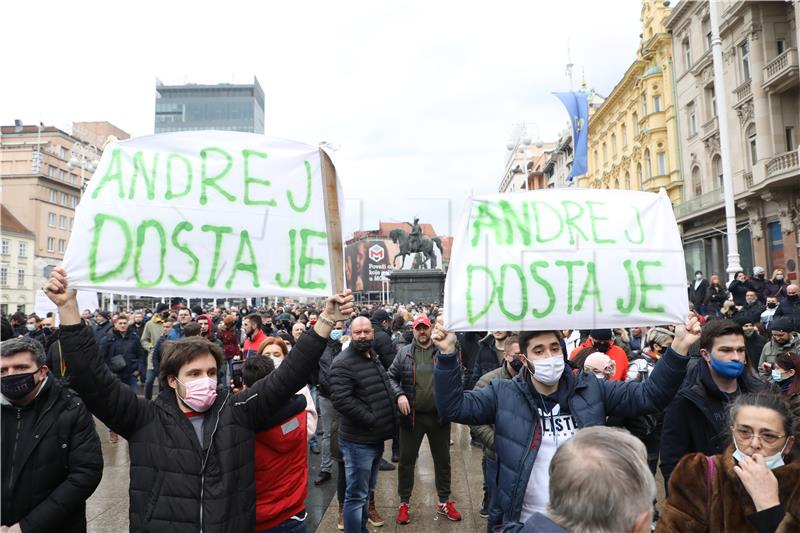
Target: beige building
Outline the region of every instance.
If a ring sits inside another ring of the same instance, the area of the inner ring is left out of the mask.
[[[34,269],[34,255],[35,237],[32,231],[23,225],[6,206],[2,204],[0,216],[0,314],[6,316],[17,311],[28,313],[33,312],[35,296]]]
[[[798,72],[798,14],[800,2],[723,1],[719,3],[725,91],[727,102],[726,109],[718,109],[714,83],[708,2],[683,0],[677,4],[665,24],[673,36],[676,94],[680,142],[680,163],[685,185],[682,202],[674,209],[683,233],[687,271],[702,270],[707,273],[725,274],[727,258],[718,113],[725,113],[728,123],[733,185],[736,206],[738,242],[743,268],[749,272],[754,265],[765,267],[770,275],[774,268],[786,268],[789,278],[797,280],[800,215],[800,162],[798,158],[798,134],[800,130],[800,76]]]
[[[35,283],[41,283],[49,276],[51,269],[59,264],[63,257],[73,224],[75,209],[80,199],[84,184],[91,176],[100,158],[102,145],[98,146],[103,124],[108,124],[108,134],[121,133],[118,137],[124,139],[130,136],[107,123],[91,123],[87,129],[80,123],[74,124],[76,136],[51,126],[37,126],[23,125],[19,122],[13,126],[1,126],[0,131],[0,184],[2,188],[3,202],[25,227],[29,228],[35,235],[35,242],[30,253],[34,258]],[[81,136],[83,131],[87,131],[87,139]]]

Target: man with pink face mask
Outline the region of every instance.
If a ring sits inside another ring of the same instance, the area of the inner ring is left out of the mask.
[[[44,291],[58,308],[61,321],[61,339],[63,356],[70,370],[71,386],[80,393],[90,412],[128,441],[130,455],[129,530],[154,532],[197,531],[205,533],[253,531],[256,527],[254,461],[255,434],[293,416],[289,401],[316,369],[332,327],[335,304],[345,316],[353,312],[352,296],[349,291],[328,298],[315,326],[301,336],[290,354],[276,371],[239,394],[217,389],[217,375],[225,360],[221,347],[200,336],[189,337],[165,344],[159,372],[160,393],[153,402],[140,398],[109,371],[99,354],[92,331],[81,322],[75,291],[69,287],[67,273],[61,267],[54,269]]]

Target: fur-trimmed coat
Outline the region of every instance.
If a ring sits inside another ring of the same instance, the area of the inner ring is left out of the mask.
[[[779,483],[779,497],[783,513],[776,516],[775,511],[766,510],[757,514],[752,499],[734,471],[733,447],[724,453],[713,457],[715,467],[711,487],[710,499],[707,484],[707,460],[705,454],[697,453],[685,456],[674,470],[669,482],[669,496],[665,502],[655,532],[679,532],[683,533],[702,532],[716,533],[735,532],[739,533],[769,531],[784,533],[800,531],[800,463],[790,463],[773,471]]]

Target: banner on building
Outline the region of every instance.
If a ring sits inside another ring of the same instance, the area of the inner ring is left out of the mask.
[[[565,106],[570,116],[570,122],[572,126],[574,154],[572,166],[569,174],[567,180],[572,181],[574,177],[585,175],[588,169],[588,124],[589,120],[588,109],[588,104],[586,94],[582,92],[563,92],[559,93],[553,93]]]
[[[336,264],[340,280],[343,272],[339,218],[341,195],[329,158],[317,147],[292,141],[239,132],[208,131],[168,133],[138,138],[108,145],[77,209],[75,223],[63,263],[72,287],[121,294],[198,297],[325,296],[335,291]]]
[[[388,239],[364,239],[348,245],[345,254],[345,279],[348,288],[355,292],[380,292],[382,288],[382,283],[393,270],[400,267],[400,259],[398,258],[395,265],[394,258],[399,252],[399,246]],[[406,260],[406,267],[410,262]]]
[[[448,328],[461,331],[492,330],[582,329],[670,324],[685,321],[688,310],[683,248],[670,201],[664,190],[660,194],[631,191],[578,189],[549,189],[519,193],[484,196],[471,198],[456,234],[445,287],[445,317]]]

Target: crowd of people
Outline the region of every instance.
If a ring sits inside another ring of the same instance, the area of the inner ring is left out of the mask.
[[[397,469],[397,501],[378,504],[398,506],[394,520],[402,525],[418,520],[420,510],[411,507],[417,457],[426,436],[433,461],[437,504],[433,510],[448,521],[463,520],[451,496],[451,424],[469,425],[472,445],[483,450],[483,499],[480,513],[487,531],[561,532],[726,531],[800,531],[800,463],[795,445],[800,426],[800,289],[777,270],[768,281],[758,266],[750,279],[742,273],[726,287],[699,272],[689,286],[690,316],[685,324],[611,329],[467,332],[448,332],[438,305],[356,305],[348,290],[317,305],[289,305],[266,308],[178,306],[110,313],[104,310],[80,310],[64,270],[55,269],[44,291],[58,308],[57,317],[16,314],[3,321],[0,379],[2,390],[2,531],[86,531],[86,501],[101,481],[103,466],[99,432],[112,443],[127,440],[130,454],[130,531],[305,532],[309,453],[321,455],[315,485],[337,483],[338,528],[348,533],[362,533],[387,521],[377,511],[375,491],[380,470]],[[660,470],[667,498],[656,505],[656,477]],[[92,414],[107,427],[96,430]]]

